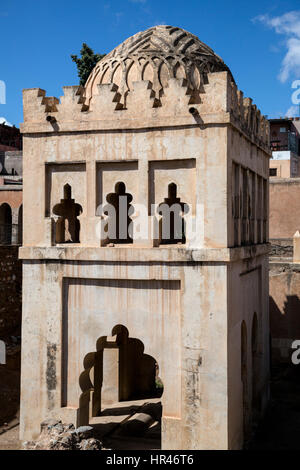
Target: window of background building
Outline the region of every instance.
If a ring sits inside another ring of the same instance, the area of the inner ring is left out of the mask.
[[[272,176],[277,176],[277,168],[270,168],[269,171],[269,175]]]

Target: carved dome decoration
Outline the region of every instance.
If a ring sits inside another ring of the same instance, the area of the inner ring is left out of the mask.
[[[191,95],[195,96],[199,93],[205,74],[213,72],[230,71],[221,58],[213,52],[213,50],[203,43],[194,35],[180,28],[162,25],[153,27],[143,32],[139,32],[126,40],[98,62],[88,78],[85,88],[86,105],[90,104],[92,96],[98,94],[97,85],[102,84],[108,84],[113,83],[118,86],[118,92],[121,96],[119,103],[119,109],[126,107],[126,96],[132,88],[134,81],[149,80],[152,84],[152,89],[155,95],[154,106],[160,106],[160,99],[163,94],[163,89],[167,87],[169,78],[184,78]]]

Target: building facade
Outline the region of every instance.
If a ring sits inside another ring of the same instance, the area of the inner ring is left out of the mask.
[[[269,336],[268,329],[268,211],[269,125],[253,103],[239,91],[227,66],[211,49],[189,32],[169,26],[156,26],[127,40],[100,61],[91,74],[85,87],[65,87],[62,99],[47,97],[42,89],[24,90],[24,235],[20,256],[23,260],[23,301],[21,413],[21,439],[33,439],[39,434],[41,420],[51,417],[79,425],[87,424],[102,412],[109,400],[116,402],[149,393],[155,377],[153,370],[157,366],[164,387],[162,398],[162,449],[237,449],[242,447],[253,421],[263,413],[268,399]],[[176,207],[168,221],[169,233],[164,233],[166,208]],[[109,227],[113,216],[112,207],[117,215],[113,233]],[[121,231],[121,219],[125,225],[125,235]],[[136,349],[129,347],[138,340]]]
[[[300,147],[299,143],[300,137],[299,130],[300,132],[300,123],[299,118],[282,118],[278,119],[270,119],[270,142],[272,154],[272,157],[270,161],[270,177],[281,178],[300,177],[300,165],[299,161],[300,155]]]
[[[10,126],[4,123],[0,123],[0,154],[1,156],[1,152],[10,151],[14,151],[21,150],[22,148],[22,137],[20,133],[20,130],[14,126]]]
[[[22,151],[7,151],[2,153],[0,151],[0,245],[22,245],[22,219],[23,215],[22,196]]]

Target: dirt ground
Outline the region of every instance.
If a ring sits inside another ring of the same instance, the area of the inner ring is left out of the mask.
[[[269,408],[264,419],[256,430],[252,439],[247,446],[247,450],[299,450],[300,408],[300,366],[285,365],[275,367],[272,371],[271,390],[271,399]],[[10,371],[7,378],[7,372],[5,387],[3,384],[4,373],[3,366],[0,367],[0,450],[17,450],[21,449],[21,444],[18,438],[19,426],[19,380],[17,371]],[[116,446],[111,442],[112,448],[127,449],[141,448],[143,445],[142,439],[137,447],[129,445],[128,438],[124,439],[123,447],[119,445],[121,441],[120,437]]]
[[[20,354],[21,348],[19,336],[8,336],[5,340],[7,350],[6,363],[5,365],[0,365],[0,450],[11,450],[20,448],[20,444],[18,440],[19,409],[20,395]]]
[[[20,450],[21,448],[21,443],[19,440],[19,421],[17,416],[16,419],[10,422],[8,426],[1,429],[0,427],[0,451],[3,450]]]
[[[20,386],[20,372],[17,370],[13,370],[5,369],[6,366],[0,365],[0,450],[12,450],[21,448],[18,438],[19,416],[19,404],[20,394],[19,390]]]

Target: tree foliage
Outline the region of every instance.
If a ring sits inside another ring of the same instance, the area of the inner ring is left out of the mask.
[[[83,43],[82,48],[80,52],[81,58],[76,55],[71,55],[72,61],[76,63],[78,72],[78,76],[80,79],[80,85],[84,86],[91,72],[95,66],[106,54],[95,54],[93,50],[85,43]]]

